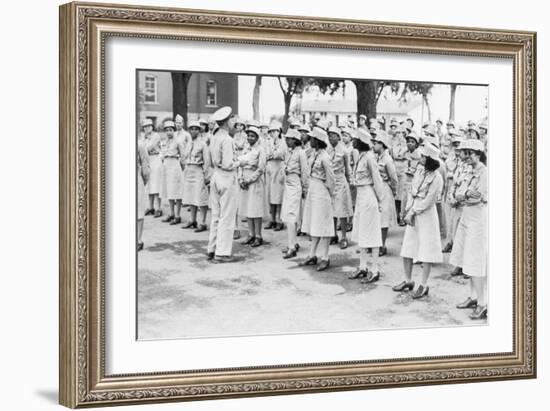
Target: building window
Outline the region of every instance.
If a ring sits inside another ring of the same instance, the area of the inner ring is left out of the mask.
[[[217,104],[217,86],[215,81],[210,80],[206,82],[206,105],[209,106],[216,106]]]
[[[153,75],[147,75],[145,76],[144,99],[145,103],[153,104],[157,104],[157,77]]]

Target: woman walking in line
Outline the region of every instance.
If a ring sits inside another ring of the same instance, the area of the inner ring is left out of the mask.
[[[297,241],[297,226],[299,222],[302,200],[306,196],[308,185],[308,163],[305,151],[302,148],[302,142],[300,133],[290,128],[285,135],[286,143],[289,151],[285,160],[284,170],[285,176],[285,185],[282,205],[281,216],[282,221],[287,224],[287,232],[288,244],[283,256],[284,259],[295,257],[299,248]]]
[[[412,278],[413,261],[419,261],[423,263],[423,272],[421,282],[411,298],[418,299],[428,295],[429,290],[428,281],[432,264],[442,262],[441,241],[436,204],[438,198],[441,194],[443,187],[443,179],[438,170],[440,166],[439,156],[440,150],[430,143],[427,143],[421,147],[421,161],[416,171],[407,200],[404,220],[407,225],[405,231],[401,252],[403,259],[405,280],[393,287],[393,291],[400,292],[414,289],[415,284]]]
[[[148,153],[150,164],[150,177],[146,187],[146,191],[149,197],[149,207],[145,211],[145,215],[153,215],[158,218],[158,217],[162,216],[161,199],[160,195],[162,183],[163,170],[163,166],[161,158],[161,139],[159,134],[153,131],[153,121],[150,119],[146,119],[142,122],[143,138],[142,136],[143,143]],[[155,208],[155,202],[156,204],[156,211]]]
[[[335,127],[330,127],[328,131],[329,142],[332,149],[330,153],[332,167],[335,179],[335,187],[332,200],[335,231],[337,230],[338,220],[340,220],[341,239],[339,244],[341,249],[345,249],[348,247],[347,232],[347,221],[349,217],[353,216],[353,210],[352,201],[349,183],[351,172],[350,161],[348,153],[341,141],[341,133],[339,129]],[[331,239],[330,244],[338,244],[338,236],[336,235]]]
[[[281,209],[284,186],[284,174],[283,165],[287,149],[286,145],[281,136],[282,126],[279,122],[275,121],[269,125],[269,131],[270,139],[266,145],[266,157],[267,161],[266,172],[266,184],[267,204],[269,204],[269,213],[272,220],[266,225],[265,229],[273,229],[279,231],[283,229],[283,225],[281,221]]]
[[[142,239],[144,221],[146,202],[146,195],[145,188],[150,176],[149,156],[143,140],[139,139],[137,147],[137,187],[136,185],[137,193],[137,251],[141,251],[144,246]]]
[[[206,142],[201,136],[201,124],[197,121],[190,121],[189,126],[190,140],[187,145],[185,152],[184,162],[182,204],[190,207],[190,220],[181,227],[184,229],[194,228],[196,232],[201,232],[207,229],[206,222],[206,218],[209,196],[207,185],[210,177],[210,154]],[[199,213],[199,224],[197,221],[197,210]]]
[[[397,215],[395,207],[395,199],[398,181],[394,163],[388,151],[391,143],[390,137],[383,130],[376,130],[373,140],[374,146],[374,151],[377,156],[377,162],[381,178],[383,182],[382,186],[383,194],[380,202],[381,212],[381,220],[382,246],[379,251],[379,256],[383,256],[387,254],[386,241],[389,228],[394,227],[397,223]]]
[[[485,319],[487,315],[487,242],[488,238],[487,189],[488,178],[487,173],[485,147],[483,141],[470,139],[465,142],[462,147],[468,163],[471,167],[471,171],[461,182],[456,194],[457,200],[463,202],[464,207],[458,226],[450,259],[450,263],[456,266],[462,267],[464,273],[470,277],[474,292],[462,303],[456,308],[475,308],[469,317],[473,320]]]
[[[335,233],[333,224],[328,223],[333,220],[332,203],[332,196],[335,186],[335,181],[329,155],[326,151],[329,141],[327,133],[319,127],[314,127],[311,133],[311,146],[315,151],[310,170],[310,179],[304,209],[304,213],[301,230],[311,236],[311,244],[308,258],[298,265],[302,266],[315,265],[319,262],[317,267],[317,271],[321,271],[325,270],[330,266],[328,255],[330,238],[334,236]],[[320,247],[320,256],[316,253]]]
[[[169,201],[170,213],[168,217],[161,221],[174,225],[181,223],[181,216],[180,218],[181,208],[183,173],[182,171],[185,154],[183,144],[181,140],[175,137],[175,123],[170,120],[164,122],[163,126],[167,140],[164,152],[164,162],[166,185],[166,197]]]
[[[380,276],[379,257],[379,247],[382,246],[380,202],[383,194],[382,182],[375,156],[372,151],[371,135],[366,129],[357,129],[357,138],[353,140],[355,147],[359,152],[359,156],[352,173],[352,184],[357,188],[357,197],[353,222],[352,239],[358,243],[360,255],[360,263],[358,268],[347,277],[350,279],[362,278],[362,283],[371,283],[379,280]],[[367,251],[370,247],[372,261],[371,270],[368,270]]]
[[[247,139],[247,147],[242,155],[238,158],[239,166],[241,170],[239,181],[240,188],[241,188],[239,209],[240,215],[247,218],[248,230],[248,236],[243,244],[250,245],[256,247],[263,245],[262,230],[262,219],[265,209],[265,177],[266,159],[264,151],[259,140],[260,134],[259,128],[255,126],[251,126],[246,129]]]

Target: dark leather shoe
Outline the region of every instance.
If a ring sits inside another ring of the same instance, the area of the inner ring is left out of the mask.
[[[283,230],[284,226],[284,224],[282,223],[276,223],[275,228],[274,226],[274,231],[279,231]]]
[[[448,242],[442,250],[442,253],[450,253],[452,250],[452,243],[449,242],[449,244]]]
[[[486,319],[488,313],[487,306],[477,306],[475,310],[469,315],[469,318],[473,320],[477,320]]]
[[[300,247],[300,246],[297,242],[292,249],[296,250],[294,251],[299,251]],[[288,247],[286,248],[282,250],[281,250],[283,254],[289,252],[289,248]]]
[[[182,229],[197,228],[198,226],[196,221],[190,221],[192,222],[188,222],[182,226]]]
[[[384,245],[383,247],[379,247],[379,257],[383,256],[387,254],[387,249]]]
[[[144,215],[146,216],[150,215],[154,215],[155,214],[155,210],[153,209],[146,209]]]
[[[356,270],[349,275],[348,274],[348,279],[354,279],[363,278],[367,276],[368,272],[368,270],[363,270],[359,268],[356,269]]]
[[[329,268],[330,264],[329,260],[321,260],[321,261],[316,269],[318,271],[323,271]]]
[[[235,240],[237,240],[241,238],[241,235],[239,230],[235,230],[237,231],[234,231],[233,238]]]
[[[207,255],[207,259],[208,261],[212,261],[214,259],[215,255],[215,253],[213,252],[208,252]]]
[[[299,237],[300,236],[304,236],[307,234],[305,233],[300,230],[299,229],[296,235]]]
[[[143,242],[139,242],[137,245],[137,251],[139,251],[143,250],[144,246],[144,243]]]
[[[342,249],[347,249],[349,244],[347,239],[342,239],[339,244],[341,250]]]
[[[477,306],[477,300],[475,299],[471,299],[469,296],[465,301],[461,303],[456,305],[456,308],[459,309],[465,309],[476,308]]]
[[[276,223],[272,221],[268,223],[264,228],[265,229],[271,229],[275,227],[276,225]]]
[[[155,218],[158,218],[162,216],[163,214],[162,210],[157,210],[154,215]]]
[[[248,236],[245,241],[242,242],[243,245],[248,245],[252,243],[253,241],[254,243],[255,237],[253,236]]]
[[[378,271],[375,273],[369,270],[366,277],[363,279],[361,281],[362,284],[374,283],[380,279],[380,272]]]
[[[214,258],[214,261],[220,263],[230,263],[235,261],[235,258],[232,256],[220,256],[216,255]]]
[[[161,220],[161,222],[168,223],[172,222],[175,218],[175,216],[171,215],[173,216],[169,216]]]
[[[299,266],[303,266],[316,265],[318,260],[316,256],[312,257],[308,257],[306,260],[299,263]]]
[[[207,230],[207,225],[205,224],[201,224],[193,231],[196,233],[202,232]]]
[[[457,276],[463,275],[462,268],[460,267],[455,267],[451,273],[450,274],[452,277]]]
[[[412,298],[415,299],[419,299],[423,297],[428,295],[429,291],[429,287],[427,286],[425,287],[421,285],[420,284],[414,293],[413,292]]]
[[[330,245],[333,245],[338,244],[339,241],[338,236],[335,236],[331,237],[330,241]]]
[[[405,281],[404,281],[399,284],[393,287],[392,288],[393,291],[398,292],[409,291],[414,289],[415,283],[414,281],[409,282]]]
[[[292,258],[297,256],[297,252],[296,249],[293,249],[288,251],[283,255],[283,259],[287,259]]]
[[[181,221],[181,217],[177,217],[173,219],[170,223],[170,225],[175,225],[180,224],[182,220]]]
[[[251,243],[251,247],[258,247],[262,245],[263,243],[263,238],[261,237],[256,237],[254,241]]]

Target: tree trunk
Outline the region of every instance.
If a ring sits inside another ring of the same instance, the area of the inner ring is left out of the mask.
[[[454,122],[455,116],[455,98],[457,86],[457,84],[451,84],[450,87],[450,95],[449,114],[449,120],[453,120]]]
[[[287,133],[286,132],[288,128],[288,123],[289,115],[290,105],[293,95],[293,94],[288,92],[284,94],[284,102],[285,110],[283,120],[283,132]]]
[[[262,77],[261,75],[257,75],[255,79],[255,85],[253,91],[253,99],[252,103],[253,113],[253,119],[259,121],[260,119],[260,93],[262,81]]]
[[[188,84],[192,73],[180,72],[171,72],[172,79],[173,99],[172,107],[173,111],[173,117],[175,118],[178,113],[183,117],[184,121],[184,127],[187,128],[188,124],[188,98],[187,94]]]
[[[427,111],[428,117],[428,122],[431,123],[431,108],[429,104],[429,101],[426,95],[423,95],[422,97],[425,103]]]
[[[368,120],[372,118],[376,118],[377,112],[377,103],[376,99],[377,91],[377,82],[372,80],[368,81],[362,80],[353,80],[356,87],[357,97],[357,123],[359,120],[359,115],[364,114],[366,115]],[[367,128],[369,123],[367,122]]]

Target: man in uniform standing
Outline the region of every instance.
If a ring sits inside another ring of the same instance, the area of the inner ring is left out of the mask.
[[[237,169],[238,165],[235,156],[234,142],[229,133],[230,127],[230,118],[232,111],[231,107],[225,106],[216,111],[211,118],[218,126],[211,139],[209,146],[213,170],[210,186],[211,226],[207,254],[208,261],[214,259],[218,262],[233,262],[232,251],[233,237],[236,220],[238,197]]]

